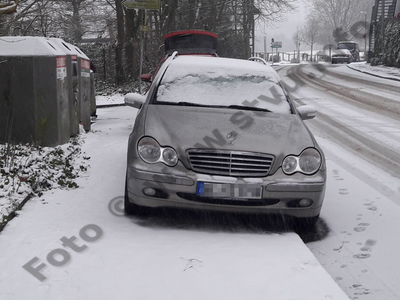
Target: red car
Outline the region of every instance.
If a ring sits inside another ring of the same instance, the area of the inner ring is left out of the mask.
[[[176,51],[178,51],[179,55],[196,55],[217,56],[216,51],[218,42],[217,38],[218,38],[217,34],[210,32],[198,30],[186,30],[174,32],[169,34],[164,37],[164,46],[166,55],[161,61],[157,67],[153,75],[151,74],[143,74],[140,79],[145,82],[151,82],[166,59]]]

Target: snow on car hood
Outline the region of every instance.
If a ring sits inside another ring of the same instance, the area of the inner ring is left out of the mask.
[[[300,154],[305,148],[314,146],[314,142],[300,118],[293,114],[280,114],[264,112],[244,111],[233,109],[196,107],[164,105],[149,105],[147,109],[144,135],[154,137],[162,146],[170,146],[177,150],[180,156],[184,156],[187,149],[200,148],[209,148],[241,151],[258,152],[272,154],[281,159],[288,154]]]

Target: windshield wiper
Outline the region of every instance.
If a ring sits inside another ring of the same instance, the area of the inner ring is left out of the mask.
[[[219,107],[221,106],[217,106],[211,105],[201,104],[189,102],[172,102],[158,101],[152,104],[168,105],[183,106],[203,107]]]
[[[217,106],[203,104],[188,102],[178,102],[175,104],[182,106],[188,106],[203,107],[215,107]]]
[[[228,106],[228,108],[244,110],[256,111],[271,112],[272,112],[272,111],[265,108],[254,107],[250,106],[235,105],[232,105]]]
[[[188,102],[172,102],[158,101],[153,104],[166,105],[186,106],[199,107],[222,108],[236,109],[254,111],[271,112],[273,111],[264,108],[250,106],[236,105],[225,106],[223,105],[209,105],[196,103]]]

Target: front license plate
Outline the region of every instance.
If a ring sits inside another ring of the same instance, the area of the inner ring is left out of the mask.
[[[261,184],[238,184],[220,183],[216,183],[198,182],[197,195],[201,197],[215,198],[238,199],[261,199],[262,189]]]

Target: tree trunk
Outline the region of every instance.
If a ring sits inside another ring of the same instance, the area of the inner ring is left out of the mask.
[[[82,0],[72,0],[73,12],[72,20],[73,30],[73,38],[76,43],[80,43],[82,41],[83,31],[81,24],[80,15],[79,8],[80,10],[80,5]]]
[[[119,85],[123,83],[124,79],[123,60],[124,38],[124,16],[122,4],[121,0],[115,0],[116,9],[117,25],[117,36],[116,59],[116,79],[117,85]]]
[[[242,2],[243,8],[243,35],[245,50],[245,58],[251,57],[250,40],[254,19],[254,16],[252,12],[252,0],[243,0],[243,4]]]

